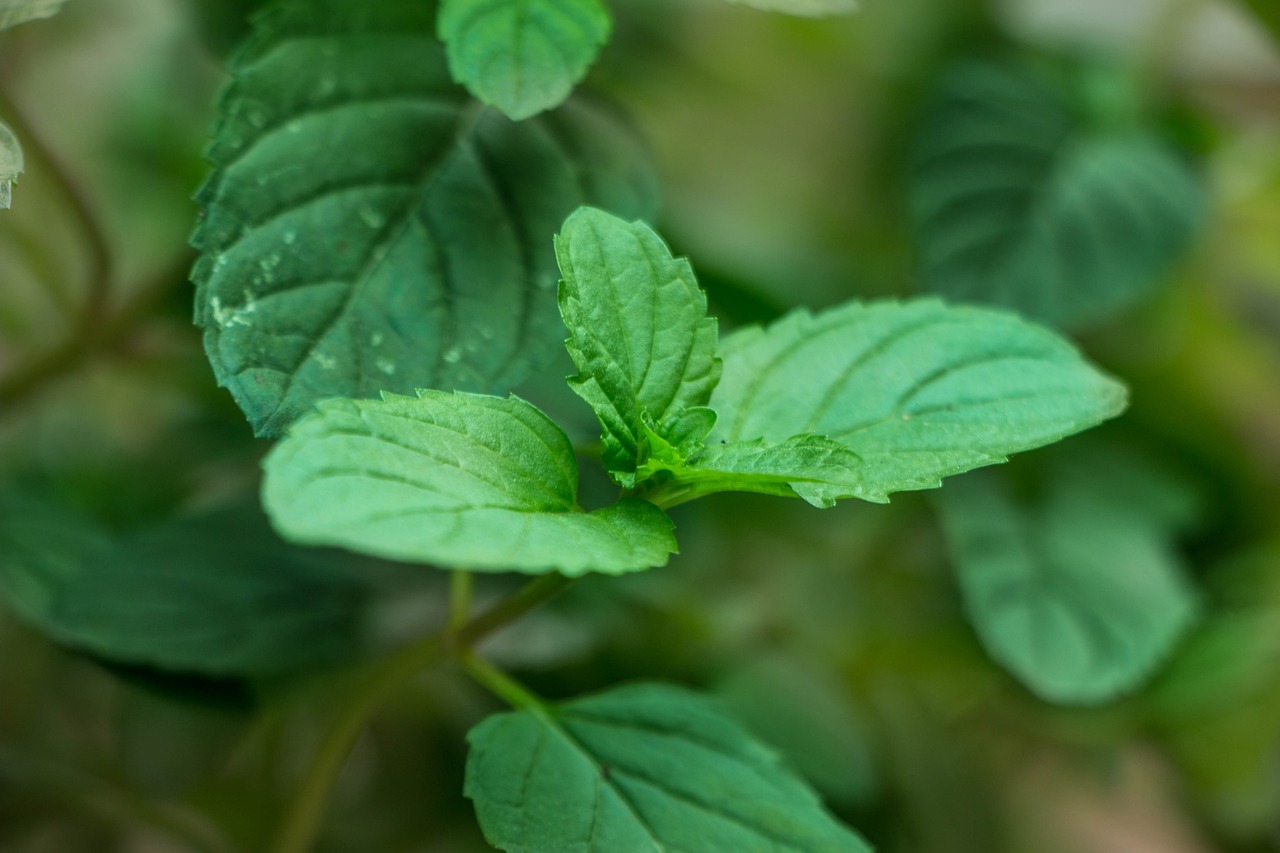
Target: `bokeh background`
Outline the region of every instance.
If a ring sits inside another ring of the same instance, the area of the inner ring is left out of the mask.
[[[855,16],[795,19],[713,0],[613,0],[616,31],[587,85],[624,108],[650,142],[665,196],[659,229],[694,265],[724,329],[770,320],[794,306],[932,293],[1007,306],[1059,327],[1132,388],[1132,410],[1111,425],[940,491],[826,510],[755,496],[718,496],[675,511],[683,551],[668,567],[626,579],[590,578],[483,648],[550,698],[656,677],[711,689],[810,779],[832,807],[885,853],[1252,853],[1280,848],[1280,16],[1268,0],[865,0]],[[282,807],[332,716],[335,691],[366,661],[442,622],[446,595],[442,572],[281,544],[257,510],[258,462],[267,449],[214,380],[192,321],[189,236],[224,59],[257,3],[244,0],[71,0],[60,15],[0,33],[0,117],[23,138],[27,170],[0,222],[0,850],[13,853],[265,850]],[[456,672],[424,672],[376,717],[338,784],[319,849],[327,851],[485,851],[461,789],[465,732],[497,704]],[[1033,551],[1034,569],[1078,583],[1094,635],[1047,630],[1044,649],[1001,627],[970,581],[994,551]],[[265,579],[251,607],[209,589],[165,587],[177,569]],[[1038,242],[1016,227],[1027,199],[1052,208],[1057,238]],[[324,641],[271,620],[303,601]],[[483,577],[477,595],[496,599],[519,579]],[[589,438],[592,416],[581,406],[575,429]],[[175,651],[157,666],[156,636]]]

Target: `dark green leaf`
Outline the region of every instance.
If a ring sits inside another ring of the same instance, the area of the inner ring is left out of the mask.
[[[571,445],[561,429],[534,407],[518,399],[424,390],[415,398],[388,395],[383,401],[330,400],[320,404],[318,412],[300,421],[267,458],[263,500],[278,529],[291,541],[337,545],[393,559],[484,571],[562,572],[567,574],[632,572],[664,564],[676,547],[668,518],[651,503],[633,498],[587,514],[577,504],[577,467]]]
[[[1197,612],[1197,597],[1184,579],[1180,563],[1164,534],[1141,509],[1127,510],[1097,496],[1107,488],[1105,475],[1090,482],[1049,480],[1043,500],[1028,506],[1015,500],[995,473],[982,471],[951,482],[938,494],[943,523],[969,615],[988,652],[1038,695],[1062,703],[1097,704],[1131,690],[1149,676],[1193,622]]]
[[[438,24],[439,37],[445,42],[450,72],[481,101],[496,106],[514,120],[524,119],[560,104],[587,72],[609,35],[612,23],[600,0],[442,0]]]
[[[1206,208],[1204,186],[1195,171],[1153,133],[1131,126],[1091,129],[1075,114],[1063,95],[1032,74],[1010,68],[972,64],[955,68],[920,130],[909,194],[925,288],[955,299],[1001,305],[1050,324],[1077,327],[1105,320],[1149,294],[1188,245]]]
[[[582,208],[569,218],[554,243],[562,277],[559,296],[560,310],[569,333],[567,347],[580,373],[569,381],[574,390],[593,407],[603,427],[605,467],[630,486],[629,474],[648,456],[647,428],[674,446],[698,446],[714,421],[704,407],[720,375],[716,322],[707,316],[707,302],[686,259],[674,259],[660,237],[643,222],[629,223],[596,209]]]
[[[551,707],[495,715],[472,730],[464,793],[474,801],[481,827],[490,843],[510,853],[538,853],[640,851],[702,853],[786,851],[866,853],[871,848],[832,818],[811,789],[711,701],[690,691],[666,685],[638,684]]]
[[[1090,366],[1071,345],[1050,331],[1000,312],[948,306],[936,300],[853,304],[815,315],[797,310],[766,329],[746,329],[727,337],[722,347],[724,374],[710,404],[720,417],[711,440],[781,443],[812,432],[846,447],[834,491],[883,502],[891,492],[936,487],[945,476],[1005,460],[1009,454],[1044,445],[1113,417],[1125,407],[1125,389]],[[774,474],[786,480],[787,471],[774,467]]]
[[[196,321],[204,328],[206,349],[220,383],[228,387],[260,435],[278,436],[317,400],[335,396],[370,397],[382,389],[405,393],[426,386],[497,392],[512,387],[559,346],[560,334],[552,292],[556,277],[550,240],[568,212],[588,201],[639,216],[653,209],[654,181],[642,148],[622,123],[602,109],[577,102],[552,115],[517,124],[471,101],[450,81],[433,32],[432,4],[399,0],[293,0],[260,15],[254,34],[231,62],[234,80],[223,97],[209,157],[216,169],[199,196],[204,215],[192,241],[204,253],[192,275],[197,285]]]

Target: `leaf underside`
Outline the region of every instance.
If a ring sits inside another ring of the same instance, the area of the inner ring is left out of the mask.
[[[827,493],[883,502],[891,492],[937,487],[943,477],[1005,460],[1009,454],[1041,446],[1117,415],[1127,403],[1124,388],[1089,365],[1071,345],[1052,332],[1001,312],[950,306],[934,299],[905,302],[852,303],[817,315],[797,310],[769,327],[745,329],[726,337],[722,346],[723,376],[710,402],[719,417],[709,444],[760,441],[777,444],[812,433],[843,446],[848,455],[837,457],[842,473]]]
[[[1029,505],[1015,500],[996,472],[976,472],[950,483],[938,496],[941,516],[969,616],[989,653],[1040,697],[1070,704],[1099,704],[1137,687],[1169,653],[1197,616],[1197,601],[1170,546],[1168,532],[1142,515],[1144,510],[1105,499],[1108,477],[1049,479],[1043,501]]]
[[[479,100],[497,107],[514,120],[524,119],[561,104],[590,68],[611,30],[610,16],[598,0],[442,0],[437,29],[445,46],[449,67],[454,79],[466,86]]]
[[[1004,306],[1037,320],[1065,327],[1080,327],[1104,321],[1150,294],[1185,249],[1203,216],[1207,200],[1202,181],[1190,165],[1156,135],[1140,128],[1090,129],[1079,120],[1062,95],[1029,72],[992,65],[969,64],[955,68],[920,130],[909,194],[925,288],[953,299]]]
[[[816,794],[715,704],[690,691],[666,685],[637,684],[545,709],[519,711],[492,716],[471,731],[464,794],[474,801],[480,825],[490,843],[507,852],[535,853],[640,851],[706,853],[789,850],[817,853],[867,853],[871,848],[827,813]]]
[[[644,500],[628,499],[589,513],[577,506],[577,467],[571,445],[562,430],[534,407],[518,399],[423,390],[414,398],[389,395],[381,401],[332,400],[320,404],[318,412],[300,421],[265,460],[264,504],[281,534],[298,543],[336,545],[393,559],[480,571],[560,572],[570,575],[637,571],[664,564],[675,549],[670,520],[657,508]]]
[[[857,0],[729,0],[731,2],[767,11],[780,12],[799,16],[816,17],[852,13],[858,8]]]
[[[229,388],[259,435],[276,436],[320,399],[338,396],[367,398],[382,390],[405,393],[422,386],[505,392],[553,353],[561,340],[553,293],[556,278],[551,239],[566,215],[581,203],[594,203],[632,215],[647,215],[654,205],[656,182],[642,148],[628,128],[605,109],[582,102],[520,125],[471,101],[450,81],[434,32],[431,4],[393,0],[298,0],[269,8],[231,64],[234,79],[220,102],[220,116],[208,154],[215,170],[198,195],[203,215],[192,242],[203,253],[195,268],[196,322],[204,329],[206,350],[220,383]]]
[[[0,31],[31,20],[51,17],[59,11],[67,0],[0,0]]]

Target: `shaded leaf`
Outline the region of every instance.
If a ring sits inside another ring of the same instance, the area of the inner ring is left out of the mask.
[[[969,616],[989,653],[1040,697],[1070,704],[1097,704],[1135,688],[1161,663],[1197,616],[1197,599],[1166,536],[1141,510],[1127,511],[1096,496],[1107,491],[1105,476],[1088,483],[1050,479],[1040,502],[1028,504],[1017,501],[994,472],[981,472],[957,479],[938,494],[941,516]]]
[[[66,0],[0,0],[0,31],[27,21],[51,17],[61,9]]]
[[[631,498],[588,514],[577,505],[577,466],[571,445],[561,429],[533,406],[518,399],[422,390],[416,398],[389,395],[382,401],[331,400],[320,404],[318,412],[300,421],[265,460],[264,504],[283,536],[300,543],[337,545],[388,558],[482,571],[562,572],[573,576],[587,572],[622,573],[664,564],[675,547],[670,522],[660,510],[646,501]]]
[[[489,842],[503,850],[524,853],[560,853],[564,851],[683,851],[705,853],[788,850],[826,853],[870,851],[868,845],[829,816],[815,793],[714,703],[693,692],[667,685],[637,684],[554,706],[494,715],[472,730],[464,793],[474,801],[481,828]]]
[[[1003,461],[1009,454],[1044,445],[1113,417],[1125,407],[1125,389],[1090,366],[1072,346],[1054,333],[1001,312],[949,306],[934,299],[905,302],[852,303],[817,315],[797,310],[769,327],[744,329],[726,338],[721,349],[725,371],[710,403],[719,418],[711,440],[782,442],[807,432],[827,437],[861,460],[860,471],[845,457],[849,472],[838,481],[859,497],[883,502],[891,492],[936,487],[944,476]]]
[[[781,12],[798,16],[819,17],[854,12],[858,7],[857,0],[729,0],[731,2],[768,11]]]
[[[592,406],[603,427],[604,461],[610,472],[632,485],[627,475],[648,457],[647,427],[674,446],[697,446],[710,428],[714,418],[703,409],[720,375],[720,361],[716,358],[717,326],[707,315],[707,302],[686,259],[674,259],[660,237],[643,222],[628,223],[602,211],[584,207],[570,217],[555,240],[555,249],[562,276],[559,297],[560,312],[570,335],[566,345],[579,373],[569,381],[572,389]]]
[[[196,319],[205,331],[205,348],[220,383],[229,388],[259,434],[277,436],[317,400],[335,396],[372,397],[381,389],[405,393],[426,386],[498,392],[513,387],[558,348],[561,334],[551,291],[556,278],[550,239],[572,209],[587,201],[641,216],[652,209],[655,183],[643,149],[623,123],[601,108],[577,102],[554,114],[517,124],[470,101],[450,80],[433,33],[432,4],[394,0],[293,0],[259,15],[254,34],[232,60],[233,82],[223,96],[209,156],[216,170],[198,196],[204,215],[192,241],[203,253],[192,275],[197,285]]]
[[[999,305],[1054,325],[1076,327],[1104,321],[1148,295],[1187,247],[1205,211],[1206,193],[1198,174],[1156,134],[1131,125],[1090,127],[1060,92],[1029,72],[995,65],[968,64],[953,69],[919,131],[909,195],[925,288],[953,299]]]
[[[480,100],[497,107],[514,120],[524,119],[560,104],[584,76],[610,34],[611,20],[599,0],[443,0],[439,10],[438,33],[445,45],[449,67],[454,79],[466,86]]]
[[[52,619],[56,600],[60,592],[74,582],[87,565],[112,546],[112,541],[107,531],[93,518],[48,499],[40,499],[13,493],[0,493],[0,598],[28,623],[38,627],[48,627]]]

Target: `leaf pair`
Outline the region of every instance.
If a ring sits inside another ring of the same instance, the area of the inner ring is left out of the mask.
[[[279,529],[294,541],[340,545],[389,557],[469,569],[617,573],[659,566],[675,548],[670,523],[659,508],[717,491],[740,490],[801,497],[821,507],[848,496],[884,502],[891,491],[935,487],[943,476],[1005,459],[1005,455],[1052,441],[1114,415],[1124,407],[1124,389],[1086,364],[1072,347],[1050,332],[993,311],[951,308],[939,302],[852,304],[816,316],[797,311],[767,329],[745,329],[718,347],[716,329],[687,262],[675,259],[649,226],[584,207],[568,219],[555,244],[563,275],[559,304],[570,333],[567,346],[579,372],[569,383],[594,409],[603,427],[604,463],[613,477],[636,496],[588,514],[577,505],[577,462],[562,430],[524,400],[424,390],[415,398],[386,395],[382,401],[330,401],[300,423],[266,460],[265,502]]]

